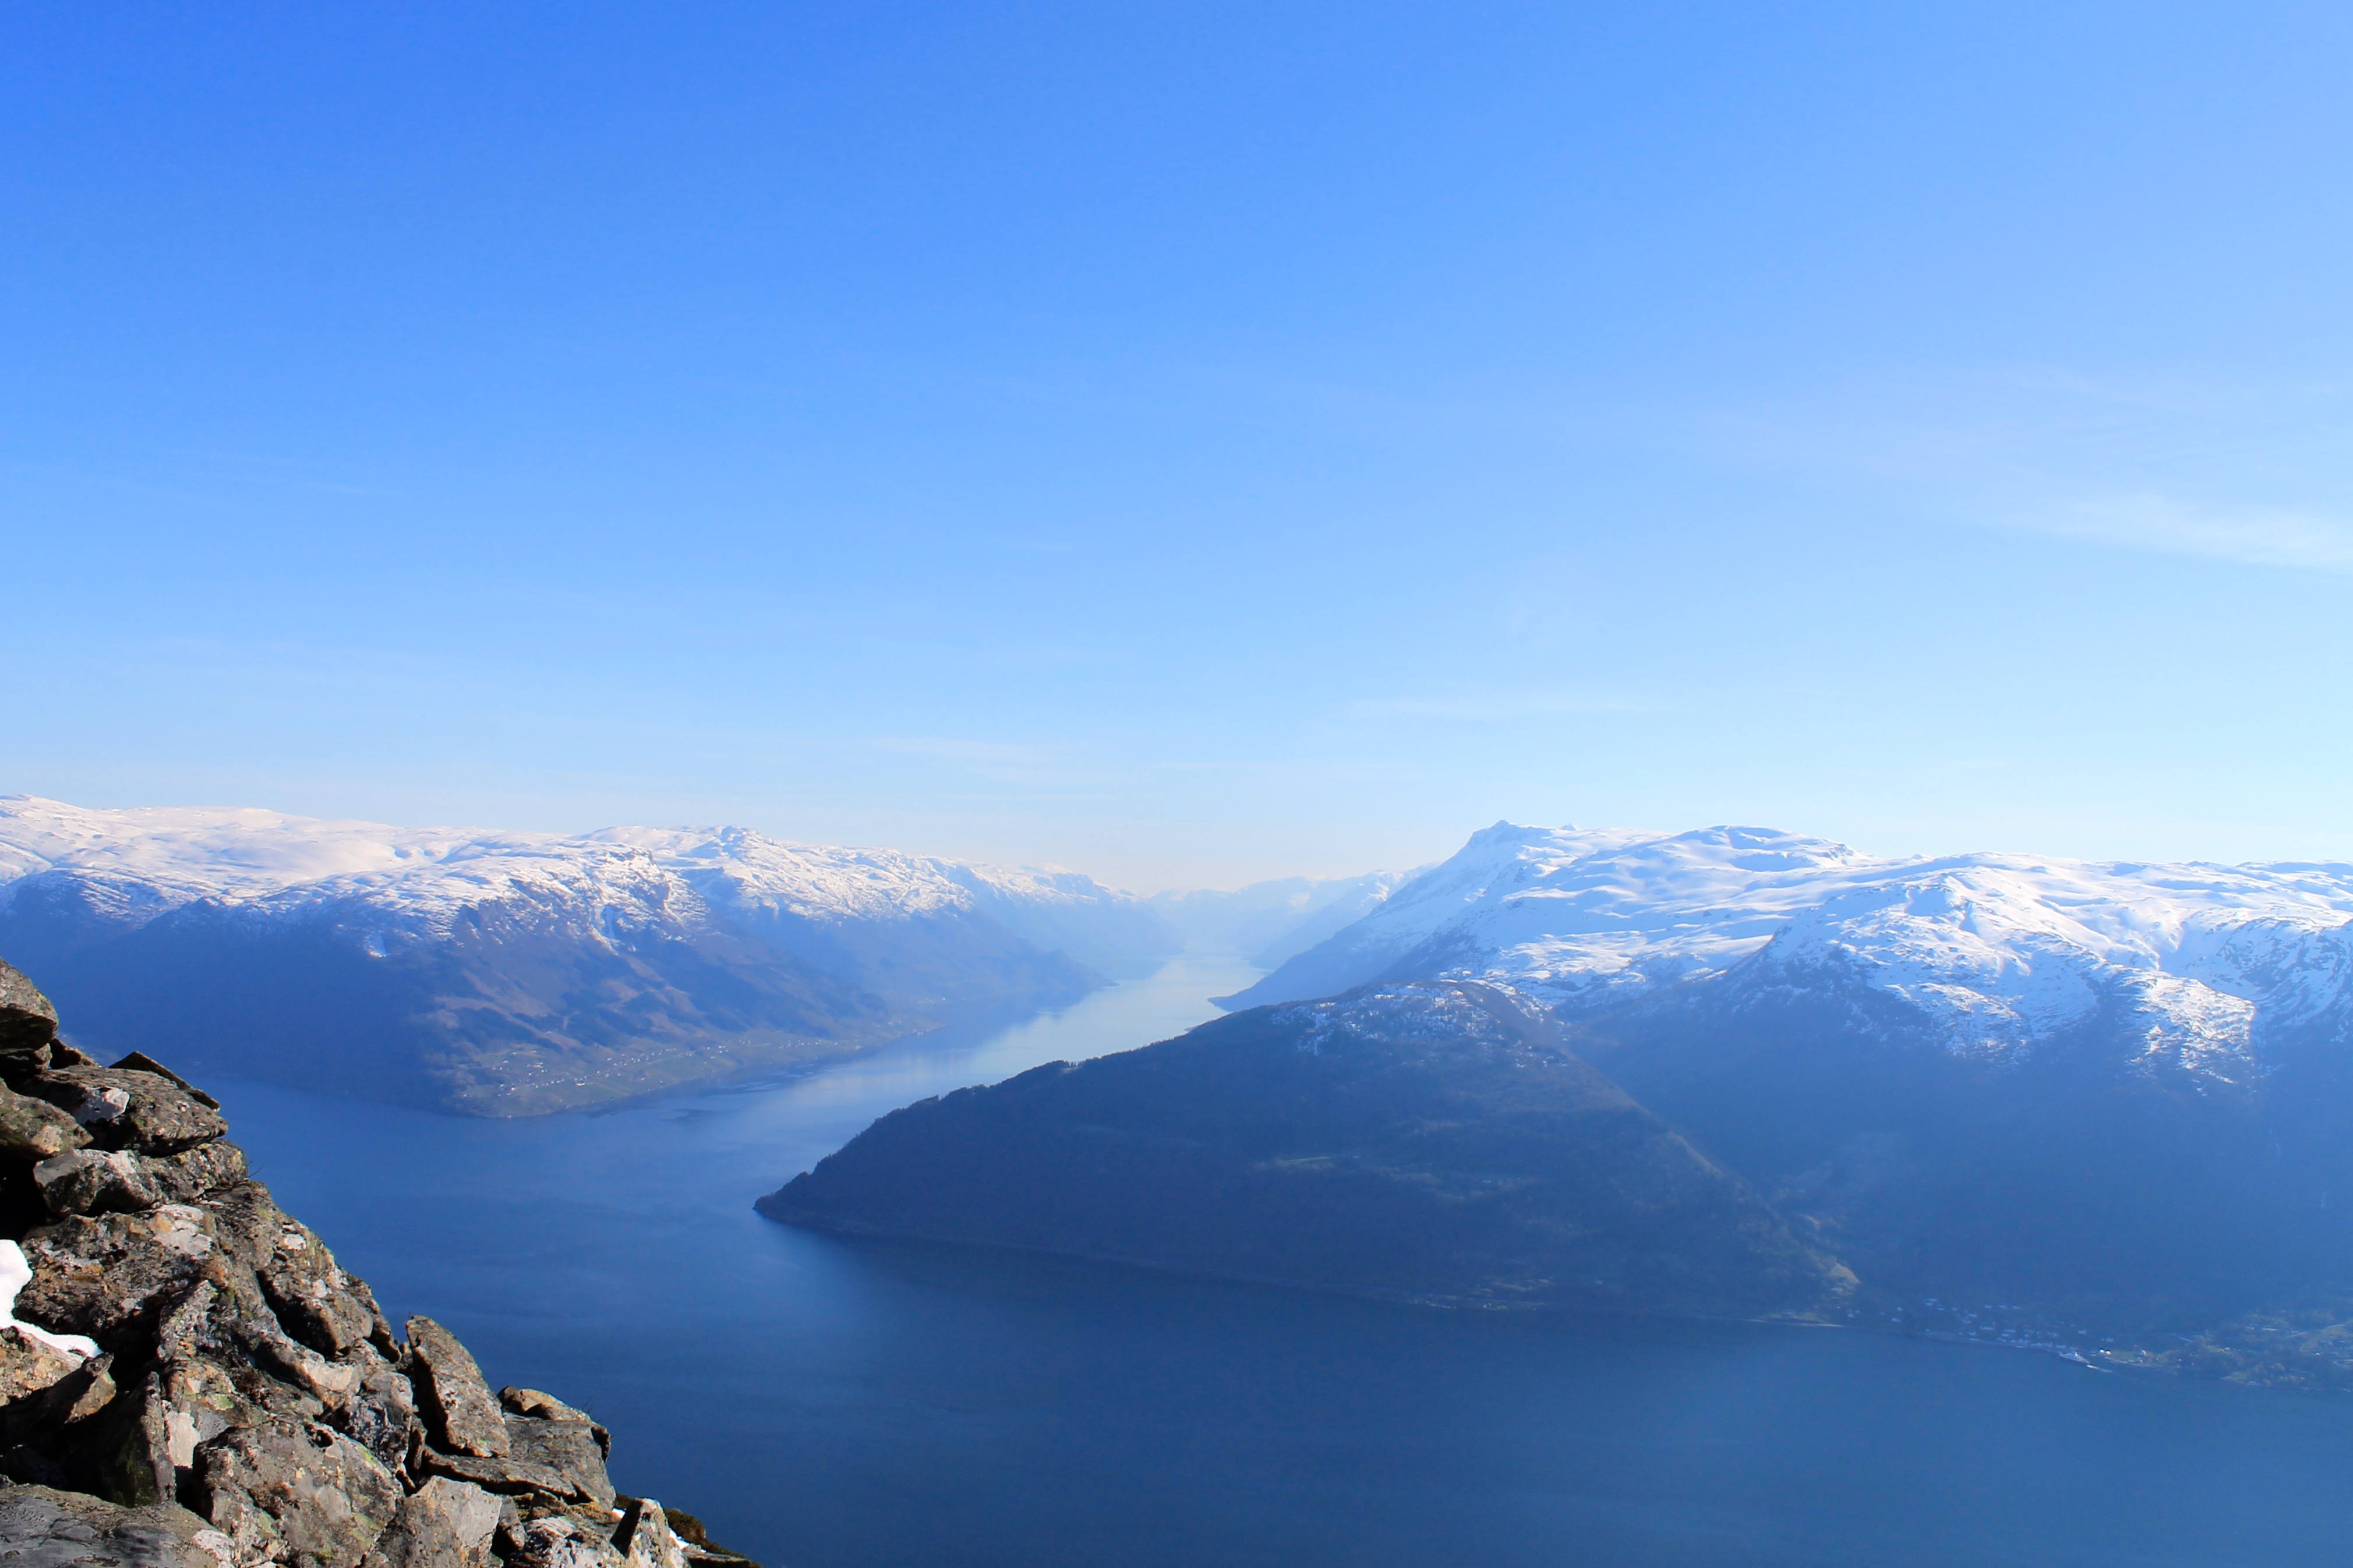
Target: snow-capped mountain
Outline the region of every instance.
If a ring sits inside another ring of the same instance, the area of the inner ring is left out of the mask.
[[[742,829],[613,828],[580,836],[397,827],[235,809],[93,810],[16,795],[0,798],[0,950],[40,973],[101,1041],[136,1047],[159,1011],[158,976],[206,994],[314,992],[321,1016],[364,995],[402,1013],[403,1027],[360,1026],[380,1042],[406,1037],[439,1097],[493,1110],[590,1099],[753,1064],[704,1058],[723,1047],[762,1061],[870,1044],[974,1007],[1023,1007],[1068,999],[1102,982],[1097,971],[1176,944],[1144,902],[1071,872],[983,866],[889,851],[793,844]],[[420,1091],[393,1063],[241,1039],[227,1027],[200,1064],[411,1098]]]
[[[1712,998],[1860,991],[1880,1005],[1876,1016],[1910,1021],[1956,1052],[1995,1056],[2059,1038],[2101,1016],[2134,1032],[2150,1051],[2223,1079],[2256,1070],[2263,1039],[2345,1031],[2353,1010],[2353,866],[2302,863],[2241,866],[2090,863],[1995,853],[1889,860],[1831,841],[1763,829],[1720,826],[1676,835],[1495,825],[1392,894],[1379,908],[1225,1003],[1236,1006],[1327,994],[1380,978],[1470,978],[1505,984],[1570,1018],[1704,988]]]
[[[1865,1279],[1918,1298],[2040,1303],[2056,1311],[2210,1322],[2313,1292],[2353,1291],[2353,865],[2088,863],[2000,853],[1891,859],[1803,835],[1726,826],[1672,835],[1498,826],[1227,1005],[1288,1003],[1379,982],[1482,981],[1542,1007],[1572,1050],[1731,1170]]]

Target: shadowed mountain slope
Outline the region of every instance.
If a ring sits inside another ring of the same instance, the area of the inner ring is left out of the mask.
[[[1545,1022],[1487,986],[1443,984],[1372,989],[1331,1001],[1241,1013],[1154,1046],[1080,1064],[1050,1064],[992,1088],[964,1090],[895,1112],[759,1205],[771,1217],[821,1228],[1027,1247],[1293,1286],[1450,1304],[1527,1305],[1748,1316],[1821,1312],[1844,1299],[1853,1280],[1840,1264],[1794,1237],[1775,1212],[1559,1043]]]

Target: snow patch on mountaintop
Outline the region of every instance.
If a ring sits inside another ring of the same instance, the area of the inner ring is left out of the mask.
[[[1338,965],[1354,964],[1356,982],[1382,974],[1489,980],[1569,1015],[1718,978],[1751,993],[1861,984],[1909,1006],[1958,1051],[2003,1052],[2106,1016],[2146,1037],[2149,1054],[2229,1077],[2253,1060],[2259,1030],[2315,1024],[2337,1032],[2353,1026],[2353,867],[2306,863],[2237,866],[2095,863],[2000,854],[1904,858],[1873,858],[1831,840],[1751,827],[1719,826],[1679,834],[1528,827],[1504,823],[1477,833],[1458,855],[1398,890],[1385,906],[1300,960],[1300,974],[1328,982]],[[1280,999],[1281,973],[1237,1001]]]
[[[470,848],[492,847],[519,850],[556,837],[467,828],[401,828],[364,822],[302,817],[256,808],[86,808],[28,795],[0,796],[0,882],[55,868],[69,868],[228,894],[271,890],[298,882],[427,864]]]
[[[691,927],[721,906],[819,922],[892,922],[976,910],[983,900],[1070,909],[1135,906],[1140,901],[1060,868],[996,868],[878,849],[795,844],[738,827],[614,827],[577,837],[458,828],[406,828],[238,808],[88,809],[24,795],[0,800],[0,899],[37,878],[71,878],[82,908],[131,926],[204,900],[239,919],[322,921],[359,936],[370,951],[447,939],[462,928],[482,932],[560,932],[608,939],[629,929]]]

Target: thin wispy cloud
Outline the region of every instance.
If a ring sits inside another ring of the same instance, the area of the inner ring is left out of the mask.
[[[2100,499],[2062,510],[2021,516],[2016,521],[2036,531],[2110,545],[2225,560],[2243,563],[2317,570],[2353,575],[2353,521],[2309,510],[2267,507],[2223,507],[2198,504],[2154,493]]]

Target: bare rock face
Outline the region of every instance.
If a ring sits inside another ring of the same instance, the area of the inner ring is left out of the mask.
[[[85,1146],[90,1141],[89,1133],[72,1116],[44,1100],[0,1089],[0,1158],[43,1160]]]
[[[58,1015],[49,1001],[19,970],[0,962],[0,1051],[30,1053],[47,1046],[58,1033]]]
[[[486,1568],[492,1559],[491,1547],[504,1511],[501,1500],[479,1488],[437,1477],[403,1500],[392,1523],[377,1539],[374,1549],[364,1560],[365,1568]]]
[[[418,1316],[397,1339],[365,1283],[343,1271],[321,1238],[279,1209],[231,1142],[216,1102],[142,1055],[103,1068],[57,1037],[54,1010],[22,974],[0,963],[0,1237],[22,1248],[13,1325],[0,1310],[0,1565],[148,1568],[689,1568],[744,1561],[671,1528],[659,1504],[618,1496],[607,1472],[611,1435],[586,1414],[542,1392],[509,1387],[494,1397],[475,1360],[445,1327]]]
[[[450,1452],[493,1458],[507,1454],[509,1439],[501,1413],[475,1361],[452,1334],[429,1319],[413,1316],[407,1322],[419,1407],[438,1445]]]
[[[227,1542],[187,1509],[166,1503],[129,1510],[84,1494],[37,1485],[19,1485],[0,1489],[0,1540],[12,1568],[215,1568],[227,1564]]]

